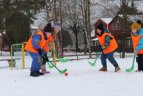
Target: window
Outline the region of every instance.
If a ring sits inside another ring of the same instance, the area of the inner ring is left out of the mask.
[[[113,22],[112,26],[111,24],[112,30],[120,30],[121,27],[119,26],[121,26],[120,23],[119,19],[116,19],[115,22]]]

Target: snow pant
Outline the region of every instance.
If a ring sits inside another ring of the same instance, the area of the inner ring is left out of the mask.
[[[101,58],[101,62],[103,67],[107,67],[107,64],[106,59],[108,59],[111,64],[115,67],[119,66],[118,65],[118,64],[114,58],[114,56],[113,58],[114,52],[111,52],[107,54],[104,54],[102,51]]]
[[[37,53],[32,52],[28,52],[29,54],[32,58],[32,62],[31,69],[30,68],[31,72],[35,72],[40,71],[42,62],[42,60],[41,56]]]
[[[138,54],[136,58],[136,61],[138,65],[138,70],[139,70],[143,71],[143,54]]]
[[[43,71],[46,71],[46,63],[47,61],[43,59],[42,58],[41,70],[41,71],[45,72]]]

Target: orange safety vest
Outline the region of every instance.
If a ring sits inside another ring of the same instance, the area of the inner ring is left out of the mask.
[[[55,36],[51,35],[48,37],[47,43],[53,41],[55,38]]]
[[[115,51],[115,50],[118,46],[116,41],[114,37],[115,36],[113,36],[110,34],[106,32],[101,35],[103,36],[97,36],[100,44],[101,46],[101,47],[105,45],[105,36],[107,36],[107,35],[111,37],[112,39],[111,38],[110,43],[107,48],[103,50],[104,54],[107,54],[111,52]]]
[[[131,34],[133,45],[134,52],[136,50],[136,46],[138,46],[139,41],[141,37],[140,35],[138,36],[134,36],[131,32]],[[142,49],[138,51],[138,54],[143,54],[143,49]]]
[[[49,48],[47,43],[54,39],[52,35],[48,37],[48,40],[45,40],[44,38],[44,34],[41,32],[39,32],[35,33],[41,35],[41,37],[42,37],[40,42],[39,43],[40,48],[46,50],[44,51],[49,52]],[[25,49],[26,50],[30,52],[38,53],[38,51],[37,50],[33,48],[32,43],[32,35],[26,44]]]

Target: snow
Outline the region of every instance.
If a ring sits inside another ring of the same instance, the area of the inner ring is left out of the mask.
[[[37,26],[31,25],[31,29],[38,29],[38,27]]]
[[[95,30],[94,28],[91,32],[91,37],[94,37],[95,35]]]
[[[97,38],[93,38],[92,41],[97,41],[99,39]]]
[[[89,59],[70,61],[66,63],[63,63],[57,62],[57,67],[61,69],[67,68],[68,70],[69,76],[65,76],[61,74],[59,74],[57,70],[53,69],[49,69],[51,73],[43,76],[37,77],[30,77],[29,74],[30,72],[29,67],[31,64],[31,59],[28,55],[25,59],[26,61],[26,69],[20,69],[20,59],[19,62],[17,60],[16,68],[10,69],[12,68],[8,68],[8,63],[5,61],[0,61],[0,96],[143,96],[143,90],[142,92],[143,86],[143,73],[132,72],[130,73],[125,72],[125,69],[130,67],[132,63],[133,55],[134,54],[126,55],[128,56],[124,59],[118,58],[120,57],[116,54],[115,58],[119,64],[121,68],[121,72],[116,73],[114,72],[114,68],[108,61],[108,72],[100,72],[98,71],[101,66],[100,59],[97,60],[96,66],[93,66],[95,67],[89,65],[88,62],[89,61],[93,62],[95,60],[93,59]],[[9,58],[8,56],[0,56],[0,59]],[[136,62],[135,64],[135,69],[137,69]]]
[[[108,24],[114,19],[112,18],[100,18],[101,20],[107,24]]]

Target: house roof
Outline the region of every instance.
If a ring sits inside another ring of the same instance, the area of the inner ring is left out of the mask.
[[[31,26],[30,25],[31,29],[37,29],[39,27],[32,25]]]
[[[108,24],[114,19],[112,18],[102,18],[98,19],[101,20],[107,24]]]

